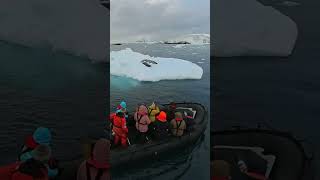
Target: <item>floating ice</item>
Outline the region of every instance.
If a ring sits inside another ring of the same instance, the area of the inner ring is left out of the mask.
[[[213,3],[213,21],[215,25],[213,27],[213,51],[211,54],[222,57],[239,56],[286,56],[290,55],[295,45],[298,33],[297,25],[287,16],[270,6],[265,6],[255,0],[215,0]]]
[[[56,50],[60,50],[67,51],[75,55],[86,56],[94,60],[101,60],[106,58],[109,54],[107,47],[109,40],[108,38],[109,26],[108,18],[109,14],[109,10],[101,5],[99,0],[71,0],[60,2],[53,0],[30,0],[26,1],[14,0],[5,0],[1,2],[0,11],[0,39],[30,47],[49,46]]]
[[[154,82],[162,80],[170,80],[193,79],[201,79],[203,73],[203,69],[199,66],[194,63],[184,60],[173,58],[169,58],[153,57],[136,52],[133,51],[129,48],[123,50],[110,52],[110,71],[111,75],[127,77],[141,81],[150,81]],[[157,64],[150,63],[151,67],[148,67],[141,63],[141,61],[147,59],[156,62]]]

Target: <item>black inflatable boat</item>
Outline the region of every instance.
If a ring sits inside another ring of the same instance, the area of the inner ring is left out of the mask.
[[[231,173],[234,179],[240,179],[238,180],[246,179],[239,170],[237,163],[241,160],[245,161],[249,169],[264,175],[272,180],[312,180],[314,175],[313,170],[313,165],[312,156],[308,157],[302,142],[297,140],[294,136],[289,133],[266,129],[257,128],[255,129],[237,129],[213,132],[211,134],[211,160],[226,160],[231,166]]]
[[[151,159],[170,152],[170,151],[174,151],[184,147],[193,146],[197,140],[201,137],[205,130],[207,125],[207,113],[205,108],[201,104],[195,103],[176,103],[178,110],[182,112],[187,112],[188,114],[192,112],[195,120],[194,128],[191,132],[187,133],[180,138],[172,137],[162,141],[152,141],[148,143],[142,145],[134,144],[125,149],[119,148],[111,150],[111,162],[112,169],[120,165],[127,165],[127,164],[146,159],[150,160]],[[79,159],[61,163],[62,173],[58,179],[76,179],[77,170],[80,164],[84,159],[84,158]],[[168,104],[164,104],[159,108],[165,109],[170,105]],[[87,139],[84,143],[92,143],[92,139]]]
[[[125,149],[121,148],[115,149],[111,151],[111,163],[112,167],[115,167],[124,164],[142,160],[145,159],[156,158],[156,157],[166,153],[169,151],[173,151],[188,146],[192,146],[199,138],[204,132],[206,128],[207,124],[207,119],[206,115],[207,115],[205,108],[201,104],[193,103],[176,103],[178,111],[185,112],[193,112],[194,120],[195,124],[194,125],[194,129],[190,132],[186,133],[186,134],[179,138],[175,137],[169,137],[168,139],[161,141],[152,141],[148,143],[140,145],[136,144],[132,145]],[[166,104],[160,109],[166,109],[170,104]]]

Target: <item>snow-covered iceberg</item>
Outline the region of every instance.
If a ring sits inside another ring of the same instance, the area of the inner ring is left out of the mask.
[[[108,23],[109,10],[100,4],[100,0],[71,0],[58,2],[54,0],[30,0],[26,1],[12,0],[5,0],[1,2],[0,11],[0,39],[6,41],[19,44],[30,47],[51,47],[55,50],[62,50],[77,55],[86,56],[94,60],[104,60],[109,54],[108,48],[109,38],[109,21]]]
[[[222,57],[239,56],[287,56],[291,54],[296,42],[298,31],[297,26],[294,21],[287,16],[270,6],[265,6],[255,0],[214,0],[213,2],[213,16],[212,16],[214,24],[213,29],[213,46],[211,54],[214,56]]]
[[[111,75],[117,76],[121,76],[131,78],[140,81],[150,81],[154,82],[162,80],[170,80],[193,79],[201,79],[203,73],[203,69],[196,64],[189,61],[173,58],[151,57],[151,56],[132,51],[130,48],[126,48],[126,49],[118,51],[110,51],[110,71]],[[155,62],[158,64],[153,64],[149,68],[140,62],[145,59],[147,59]]]

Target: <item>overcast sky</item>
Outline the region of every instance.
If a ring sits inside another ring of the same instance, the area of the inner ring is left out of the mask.
[[[210,33],[210,0],[111,0],[111,12],[110,19],[111,41],[114,42],[131,42],[142,39],[157,40],[166,40],[180,35],[194,33]]]

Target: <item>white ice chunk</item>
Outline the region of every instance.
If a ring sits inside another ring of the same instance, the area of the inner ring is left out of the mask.
[[[110,71],[111,75],[131,78],[140,81],[150,81],[154,82],[162,80],[170,80],[193,79],[201,79],[203,72],[202,68],[196,64],[189,61],[173,58],[151,57],[151,56],[132,51],[130,48],[128,48],[123,50],[110,52]],[[151,64],[150,62],[151,67],[148,67],[140,62],[145,59],[152,60],[158,64]]]

